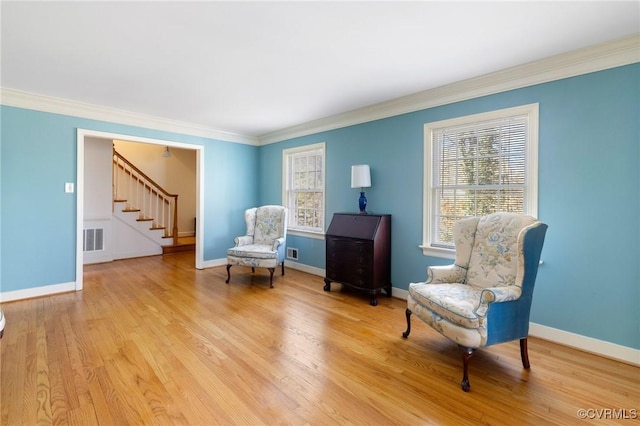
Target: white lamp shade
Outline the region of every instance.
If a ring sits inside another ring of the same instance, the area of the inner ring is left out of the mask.
[[[370,169],[369,165],[352,165],[351,176],[351,188],[360,188],[371,187]]]

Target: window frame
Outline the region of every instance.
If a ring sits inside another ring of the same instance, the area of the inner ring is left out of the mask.
[[[291,148],[283,149],[282,154],[282,174],[282,204],[288,208],[288,227],[287,232],[292,234],[314,238],[324,238],[326,219],[326,149],[325,142],[318,143]],[[306,153],[310,154],[315,151],[321,151],[322,163],[321,185],[322,197],[322,224],[319,228],[303,227],[303,228],[292,225],[295,214],[295,206],[291,204],[294,202],[290,197],[290,179],[292,175],[292,160],[295,156]]]
[[[437,231],[434,221],[436,197],[434,183],[434,174],[432,169],[435,143],[434,134],[437,130],[449,127],[478,124],[482,122],[523,115],[527,115],[527,137],[525,151],[525,179],[524,213],[538,218],[538,138],[539,116],[539,103],[525,105],[448,119],[424,124],[423,205],[423,236],[421,248],[424,255],[428,256],[455,259],[455,248],[434,244],[434,236]]]

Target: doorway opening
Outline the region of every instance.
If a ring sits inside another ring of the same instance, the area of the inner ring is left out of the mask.
[[[203,146],[172,141],[138,137],[134,136],[81,129],[77,129],[77,165],[76,188],[77,193],[76,234],[76,290],[82,290],[83,286],[84,249],[84,216],[85,186],[85,139],[99,139],[111,144],[116,140],[137,143],[160,145],[164,147],[190,150],[194,150],[196,154],[196,182],[195,235],[195,268],[204,269],[203,250],[204,210],[204,186],[203,182],[204,170],[204,150]]]

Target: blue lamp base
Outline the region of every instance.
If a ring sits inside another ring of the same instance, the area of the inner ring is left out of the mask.
[[[364,192],[360,192],[359,202],[359,206],[360,214],[366,214],[367,198],[366,200],[365,194]]]

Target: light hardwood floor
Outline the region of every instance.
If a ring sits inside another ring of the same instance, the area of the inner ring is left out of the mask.
[[[477,351],[470,365],[471,393],[461,392],[461,354],[456,346],[414,318],[411,336],[406,340],[400,336],[405,329],[404,300],[381,297],[377,307],[369,306],[369,297],[333,285],[332,293],[324,292],[322,278],[288,268],[284,277],[274,274],[274,289],[268,289],[268,272],[259,269],[252,275],[249,268],[233,267],[230,285],[225,284],[225,267],[195,271],[193,252],[85,266],[84,291],[3,304],[8,324],[1,345],[1,369],[0,420],[2,425],[68,424],[91,425],[161,424],[222,425],[306,425],[345,424],[356,425],[487,424],[579,424],[579,409],[589,410],[590,424],[637,424],[638,420],[612,418],[633,416],[640,407],[640,368],[530,337],[531,370],[522,370],[518,341]]]

